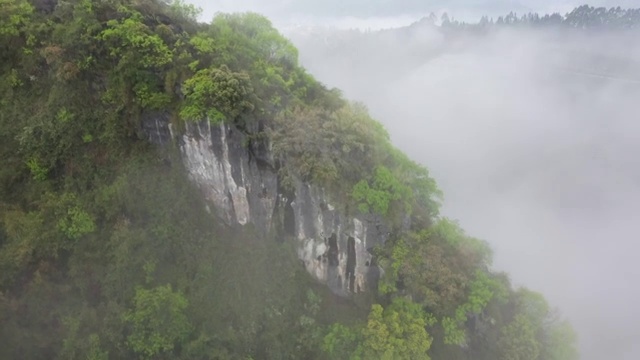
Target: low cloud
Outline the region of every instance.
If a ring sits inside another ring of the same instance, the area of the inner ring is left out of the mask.
[[[613,33],[596,36],[577,33],[506,29],[489,34],[447,37],[428,25],[416,28],[367,34],[331,31],[289,34],[300,50],[302,64],[327,85],[341,88],[349,98],[366,102],[374,116],[385,124],[397,146],[428,167],[445,193],[444,214],[458,220],[470,234],[490,241],[495,251],[495,268],[508,271],[515,283],[542,292],[571,319],[580,336],[582,359],[640,359],[640,351],[637,347],[640,293],[635,286],[640,270],[634,263],[639,249],[636,226],[640,223],[640,104],[640,52],[640,39],[632,34]]]

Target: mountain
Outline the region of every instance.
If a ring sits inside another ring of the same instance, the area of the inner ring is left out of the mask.
[[[219,15],[210,23],[197,23],[198,10],[184,3],[149,0],[0,0],[0,155],[0,357],[4,359],[120,359],[124,358],[183,359],[494,359],[499,358],[576,359],[574,330],[537,292],[511,286],[508,275],[491,271],[491,250],[486,243],[466,234],[456,222],[439,215],[441,193],[428,171],[396,148],[382,125],[370,117],[364,104],[348,102],[337,89],[328,89],[299,66],[297,49],[274,29],[266,18],[253,13]]]

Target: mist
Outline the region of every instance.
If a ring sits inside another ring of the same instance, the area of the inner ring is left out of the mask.
[[[615,33],[601,35],[573,33],[562,34],[539,30],[503,30],[482,36],[458,36],[451,40],[432,27],[423,27],[375,33],[342,32],[290,33],[291,37],[300,50],[302,64],[321,81],[344,90],[346,97],[366,103],[372,114],[386,126],[395,144],[414,159],[427,166],[445,194],[443,214],[459,221],[469,234],[487,240],[495,251],[494,268],[509,273],[513,282],[543,293],[551,303],[570,319],[578,332],[582,359],[639,359],[640,350],[637,346],[640,294],[635,285],[640,272],[634,261],[638,250],[635,225],[640,223],[640,127],[638,120],[640,88],[640,41],[631,34]]]
[[[341,89],[348,98],[366,103],[372,115],[386,126],[395,144],[412,158],[428,167],[445,195],[441,214],[457,220],[470,235],[487,240],[494,250],[494,269],[509,272],[512,282],[540,292],[570,320],[578,333],[581,359],[640,359],[640,309],[640,291],[634,286],[640,270],[634,263],[638,252],[636,224],[640,224],[640,134],[640,36],[623,33],[590,34],[518,29],[505,29],[480,36],[447,37],[431,25],[376,32],[340,29],[389,29],[409,25],[430,12],[448,12],[460,20],[475,21],[481,16],[529,11],[565,13],[582,1],[457,1],[416,9],[399,6],[397,12],[366,12],[355,4],[351,11],[333,8],[333,12],[305,6],[309,1],[251,2],[194,2],[204,8],[204,21],[219,11],[257,11],[265,14],[299,47],[301,64],[322,83]],[[592,6],[632,6],[635,0],[608,1],[591,1]]]

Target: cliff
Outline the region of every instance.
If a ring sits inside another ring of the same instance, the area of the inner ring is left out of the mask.
[[[219,220],[232,227],[254,226],[258,233],[271,234],[280,239],[295,239],[298,257],[313,277],[330,288],[334,293],[343,295],[365,291],[375,287],[379,271],[377,266],[372,266],[372,250],[374,246],[383,244],[389,235],[389,228],[374,217],[365,215],[349,216],[339,209],[344,209],[344,204],[331,204],[324,190],[318,186],[296,180],[293,191],[286,191],[281,187],[276,164],[267,140],[249,143],[246,135],[234,126],[225,124],[213,125],[208,121],[187,124],[185,134],[173,134],[167,113],[145,117],[142,126],[150,142],[162,146],[178,146],[186,169],[191,179],[211,206],[208,210]]]

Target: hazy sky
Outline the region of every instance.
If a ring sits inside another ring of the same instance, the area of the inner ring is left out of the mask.
[[[496,16],[506,14],[511,11],[522,13],[531,11],[544,12],[559,12],[563,14],[576,6],[586,3],[595,6],[618,6],[629,7],[639,4],[640,0],[476,0],[273,0],[269,1],[257,0],[191,0],[191,2],[203,8],[203,18],[206,22],[217,12],[254,11],[268,15],[278,26],[321,24],[347,25],[346,20],[350,26],[375,28],[406,25],[432,12],[439,14],[445,10],[459,20],[474,21],[483,15]],[[367,19],[366,24],[362,19]]]

